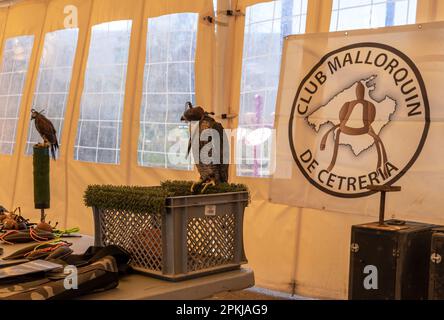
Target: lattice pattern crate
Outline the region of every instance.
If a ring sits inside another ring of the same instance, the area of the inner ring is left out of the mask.
[[[132,256],[131,264],[134,269],[154,276],[174,281],[181,280],[217,272],[239,268],[241,264],[247,263],[243,245],[243,214],[249,200],[248,191],[226,193],[167,197],[165,201],[165,208],[161,213],[135,212],[124,210],[105,209],[93,207],[95,226],[95,245],[100,246],[113,244],[121,246],[127,250]]]

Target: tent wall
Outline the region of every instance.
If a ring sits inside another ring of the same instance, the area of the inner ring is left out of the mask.
[[[245,241],[247,255],[250,265],[254,268],[257,285],[303,295],[328,298],[347,299],[350,236],[351,226],[377,220],[377,211],[371,216],[324,211],[307,208],[298,208],[269,202],[269,179],[237,177],[234,180],[250,185],[253,191],[252,202],[246,213],[245,226]],[[231,112],[237,112],[239,105],[244,26],[244,17],[238,17],[235,22],[234,41],[230,98]],[[308,0],[306,32],[328,32],[330,27],[330,19],[333,0]],[[443,19],[444,9],[440,1],[418,0],[417,22],[429,22]],[[237,8],[245,12],[245,7],[265,1],[238,0]],[[444,217],[438,221],[423,220],[427,222],[439,224],[444,223]],[[236,118],[231,125],[232,129],[238,126]],[[400,215],[392,218],[409,219]],[[236,173],[232,167],[232,176]],[[290,189],[282,192],[291,192]]]
[[[0,9],[0,55],[6,39],[20,35],[34,35],[34,45],[22,98],[16,137],[16,146],[12,155],[0,155],[0,203],[10,209],[20,205],[25,216],[34,219],[39,218],[39,212],[33,208],[32,158],[25,155],[26,140],[29,127],[29,116],[31,110],[45,34],[49,32],[62,29],[65,16],[63,9],[67,4],[78,7],[78,22],[79,34],[65,114],[65,121],[59,158],[51,163],[51,183],[52,201],[48,216],[50,221],[59,221],[62,227],[79,226],[83,233],[93,234],[93,223],[91,210],[83,205],[83,193],[88,184],[112,184],[155,185],[165,179],[197,179],[197,171],[184,171],[138,166],[137,155],[140,121],[140,106],[145,58],[147,27],[146,19],[172,13],[193,12],[200,14],[196,53],[196,102],[218,113],[238,113],[245,17],[232,18],[220,16],[219,20],[228,22],[228,27],[214,26],[203,21],[203,15],[213,15],[212,1],[204,0],[185,1],[181,0],[156,1],[138,0],[25,0],[6,8]],[[271,203],[268,197],[269,179],[237,177],[234,164],[230,170],[231,181],[248,184],[252,192],[252,201],[245,218],[245,244],[250,266],[254,269],[257,285],[290,292],[294,289],[296,293],[322,297],[345,298],[347,294],[350,225],[370,221],[375,217],[344,214],[293,207]],[[99,23],[124,19],[133,20],[126,81],[120,163],[116,165],[90,163],[73,160],[82,93],[91,37],[91,27]],[[332,0],[309,0],[306,32],[328,31]],[[418,0],[418,21],[423,22],[444,18],[444,7],[439,0]],[[247,6],[264,1],[252,0],[218,0],[218,10],[236,8],[244,12]],[[238,119],[223,122],[226,128],[236,128]],[[439,223],[444,221],[429,221]]]

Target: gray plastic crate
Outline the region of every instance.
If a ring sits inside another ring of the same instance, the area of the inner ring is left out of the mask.
[[[244,210],[249,200],[248,192],[225,193],[172,197],[166,199],[165,211],[160,214],[154,214],[147,212],[132,212],[104,209],[93,207],[95,227],[95,246],[114,245],[123,246],[132,256],[131,266],[136,270],[164,279],[176,281],[222,271],[236,269],[247,262],[244,251],[243,240],[243,220]]]

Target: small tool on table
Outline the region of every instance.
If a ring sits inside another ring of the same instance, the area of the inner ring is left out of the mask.
[[[379,225],[382,226],[386,223],[383,222],[385,221],[384,217],[385,213],[385,209],[386,193],[389,192],[397,192],[401,191],[401,186],[397,186],[379,185],[371,185],[367,186],[368,190],[380,192],[381,196],[380,195],[380,200],[379,221]]]

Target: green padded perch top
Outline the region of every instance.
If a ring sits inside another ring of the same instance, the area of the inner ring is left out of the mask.
[[[50,170],[50,166],[49,147],[44,147],[36,144],[33,148],[33,165],[34,187],[34,201],[36,209],[45,209],[50,208],[50,179],[49,174]]]

